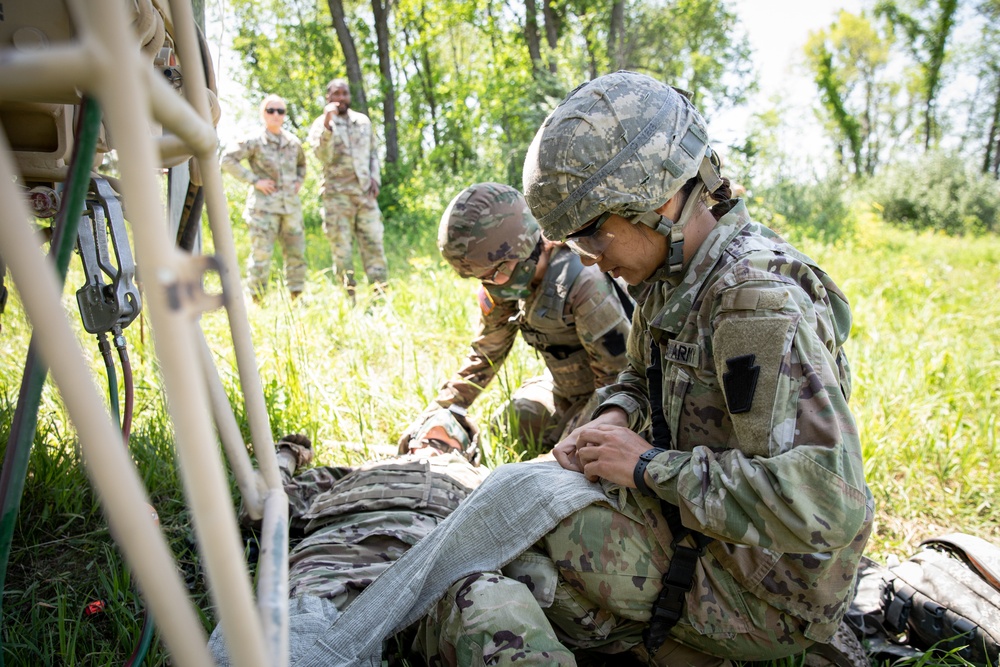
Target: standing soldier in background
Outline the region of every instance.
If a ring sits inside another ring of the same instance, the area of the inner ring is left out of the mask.
[[[547,369],[545,376],[531,379],[513,393],[510,401],[493,416],[493,425],[514,426],[522,444],[532,443],[548,449],[591,412],[584,407],[596,400],[595,390],[613,383],[626,362],[625,343],[628,336],[631,303],[624,293],[619,294],[612,280],[594,267],[586,267],[568,248],[543,240],[540,229],[521,194],[512,187],[495,183],[481,183],[469,187],[452,200],[442,218],[437,242],[443,256],[462,277],[473,277],[481,281],[478,298],[481,311],[480,323],[465,363],[443,387],[429,409],[444,407],[468,408],[497,373],[512,348],[519,330],[525,341],[543,356]],[[409,428],[400,443],[408,440]]]
[[[288,111],[285,101],[277,95],[268,95],[261,104],[261,115],[266,129],[240,142],[236,148],[225,153],[222,159],[222,167],[229,173],[253,186],[248,197],[244,214],[251,236],[251,252],[247,266],[247,277],[254,302],[259,302],[267,286],[275,240],[280,237],[284,251],[286,283],[293,300],[303,292],[306,271],[305,242],[301,204],[298,194],[306,175],[306,161],[300,140],[282,128]],[[249,168],[240,163],[247,159]]]
[[[380,170],[372,125],[368,117],[350,109],[351,97],[347,81],[335,78],[327,86],[327,104],[322,115],[313,122],[307,140],[323,166],[323,179],[324,230],[331,244],[334,271],[343,283],[353,303],[355,286],[352,250],[352,234],[357,237],[361,257],[368,280],[376,292],[383,290],[388,273],[383,244],[383,226],[377,199],[380,188]]]

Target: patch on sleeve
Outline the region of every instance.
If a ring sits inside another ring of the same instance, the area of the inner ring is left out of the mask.
[[[786,352],[786,335],[793,322],[792,318],[772,317],[728,318],[720,323],[713,336],[713,349],[719,383],[723,387],[727,405],[741,451],[748,455],[768,456],[770,452],[771,431],[775,397]]]
[[[478,301],[482,312],[484,316],[488,315],[495,309],[496,305],[492,297],[486,289],[482,286],[480,286],[478,292]]]
[[[669,361],[676,364],[698,367],[700,363],[700,350],[699,345],[672,340],[667,343],[665,358]]]
[[[727,369],[723,377],[727,406],[731,414],[741,414],[750,411],[761,367],[755,365],[756,356],[752,354],[729,358],[725,362]]]
[[[741,287],[727,290],[722,296],[721,311],[769,309],[770,310],[780,310],[788,300],[788,292],[781,288],[766,289]]]
[[[611,356],[618,356],[624,353],[626,349],[626,340],[624,335],[616,329],[610,331],[603,336],[602,341],[604,347]]]

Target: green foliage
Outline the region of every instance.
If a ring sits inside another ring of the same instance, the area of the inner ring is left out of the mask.
[[[786,179],[753,191],[751,211],[755,219],[795,242],[803,238],[815,238],[831,244],[853,236],[856,223],[847,201],[846,191],[840,177],[832,176],[817,183],[801,183]]]
[[[891,25],[900,29],[906,37],[902,44],[909,49],[920,75],[916,78],[916,91],[923,104],[924,150],[930,150],[941,136],[937,110],[937,103],[942,84],[944,64],[948,55],[947,45],[957,21],[959,0],[879,0],[875,7],[876,15],[886,18]]]
[[[890,106],[895,87],[885,79],[884,72],[888,63],[890,49],[894,42],[891,31],[881,33],[863,12],[858,16],[842,10],[835,22],[827,28],[811,34],[804,48],[808,64],[819,92],[828,129],[836,145],[841,164],[851,167],[856,178],[873,173],[879,162],[881,126],[890,123],[894,114]]]
[[[336,67],[343,59],[331,25],[329,12],[325,4],[306,0],[288,0],[265,2],[235,0],[232,4],[236,28],[232,46],[247,68],[237,73],[241,81],[257,100],[270,93],[281,95],[287,102],[291,129],[303,139],[310,123],[321,112],[325,102],[325,85],[336,75],[343,75],[343,70]]]
[[[919,230],[929,229],[951,234],[979,233],[1000,231],[1000,182],[979,172],[975,165],[956,155],[936,152],[910,162],[899,163],[890,168],[881,176],[871,181],[867,190],[872,204],[886,221]]]

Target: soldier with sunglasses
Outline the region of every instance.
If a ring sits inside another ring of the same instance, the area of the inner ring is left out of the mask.
[[[492,422],[505,430],[515,429],[521,444],[549,449],[590,410],[584,407],[596,400],[595,390],[613,382],[625,363],[625,342],[629,334],[630,300],[611,280],[593,267],[586,267],[567,247],[543,240],[539,228],[519,191],[499,183],[480,183],[463,190],[448,206],[440,223],[438,244],[443,256],[461,276],[479,279],[478,301],[482,315],[468,356],[454,377],[445,383],[429,409],[444,407],[468,408],[495,376],[514,345],[518,332],[544,359],[547,373],[526,382],[494,416]]]
[[[224,154],[221,163],[224,170],[252,186],[248,195],[244,215],[250,233],[251,251],[247,264],[247,279],[253,300],[259,301],[266,290],[275,242],[280,239],[282,243],[287,287],[293,299],[302,294],[306,274],[304,229],[299,191],[306,175],[306,159],[300,140],[282,128],[287,115],[286,101],[276,95],[268,95],[260,105],[264,129],[255,133]]]

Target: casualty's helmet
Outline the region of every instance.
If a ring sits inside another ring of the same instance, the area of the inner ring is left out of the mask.
[[[642,74],[621,71],[595,79],[576,88],[544,121],[528,150],[523,175],[525,198],[547,239],[560,240],[577,231],[607,211],[644,224],[667,236],[675,222],[650,213],[662,206],[692,178],[698,176],[699,182],[688,201],[692,203],[705,191],[713,194],[722,182],[718,172],[718,159],[709,145],[705,121],[682,92]],[[687,222],[684,213],[676,224]]]
[[[460,454],[473,462],[477,462],[478,452],[474,435],[462,423],[465,419],[463,409],[455,406],[451,408],[441,408],[425,413],[422,422],[414,429],[405,449],[401,446],[400,454],[419,447],[418,443],[426,439],[430,440],[432,445],[444,453],[452,452]],[[457,445],[441,440],[441,435],[445,435],[457,442]]]
[[[532,255],[541,238],[540,228],[529,210],[524,198],[517,190],[507,185],[486,182],[473,185],[462,191],[450,202],[441,219],[438,236],[438,246],[443,256],[462,277],[483,277],[502,264],[511,260],[525,261]]]

